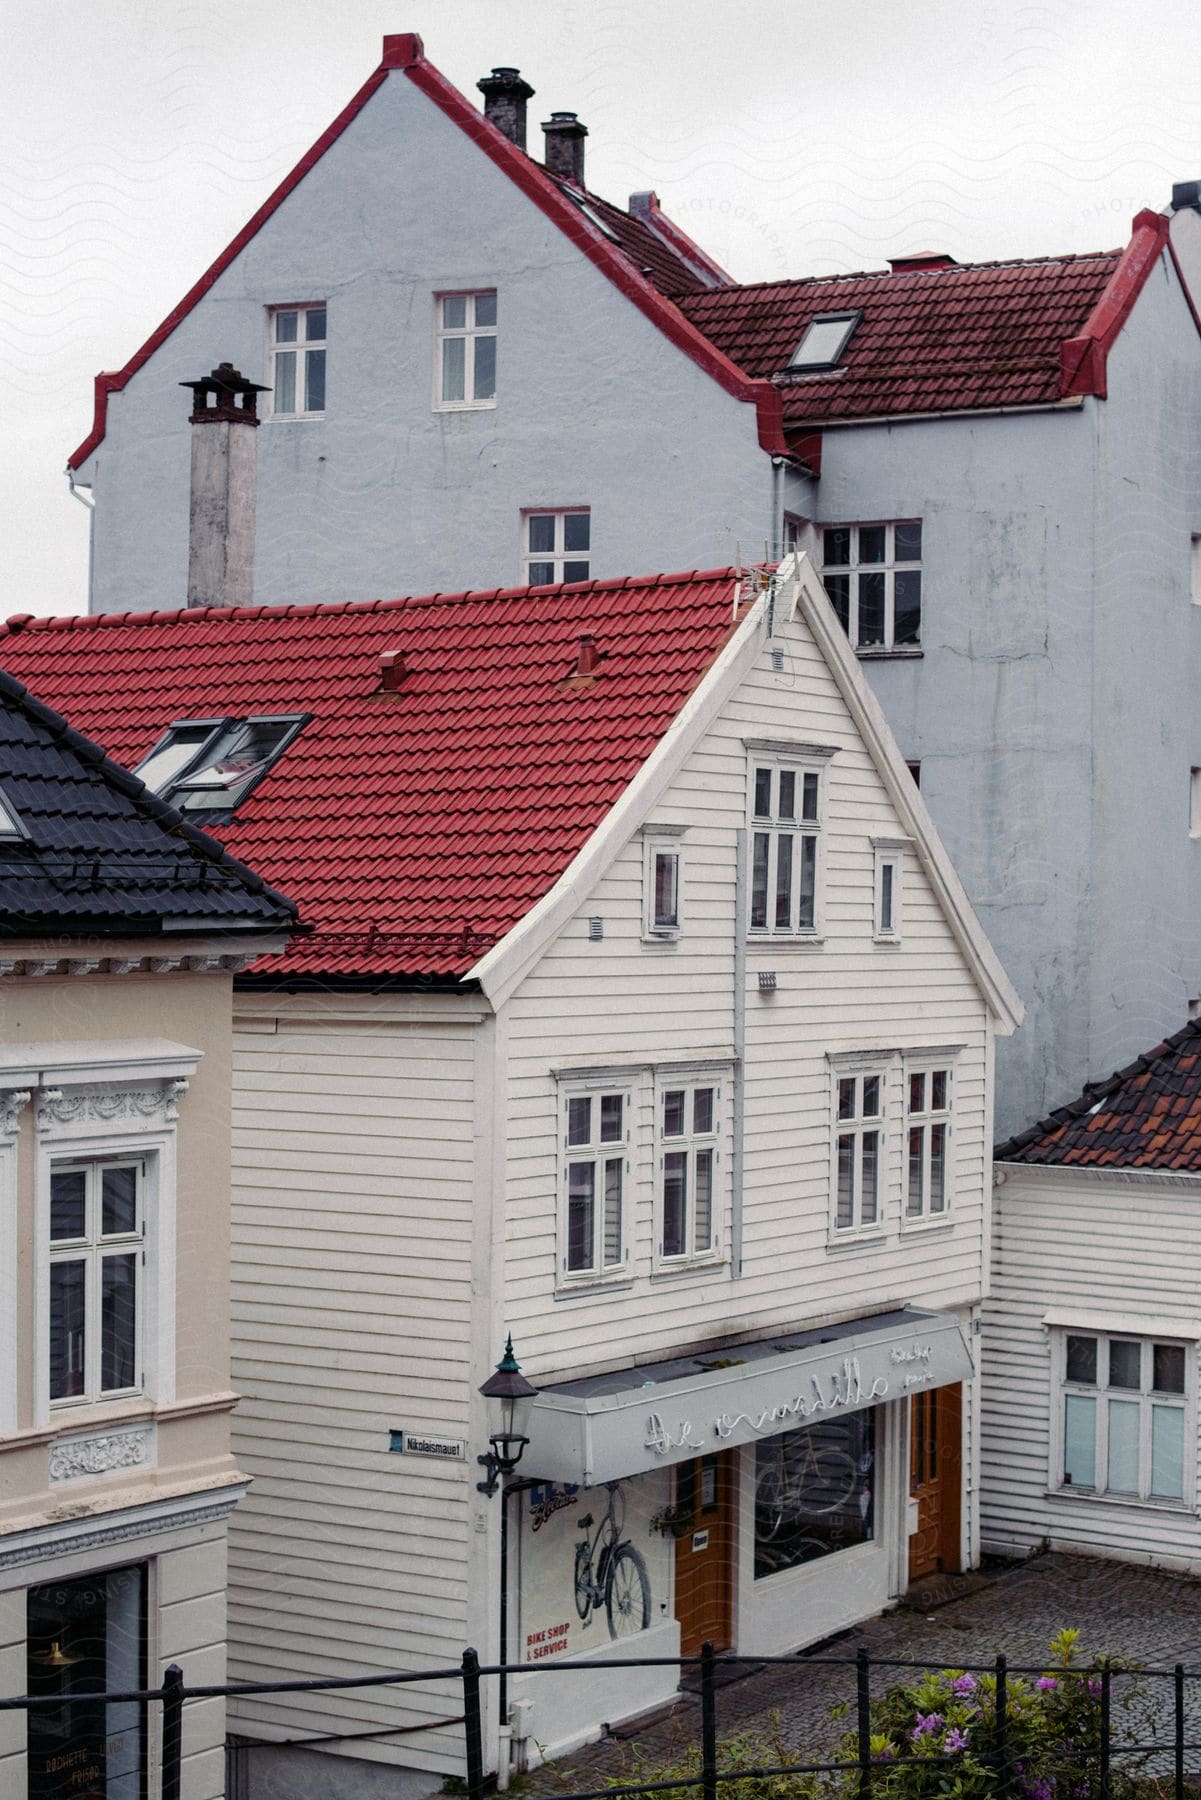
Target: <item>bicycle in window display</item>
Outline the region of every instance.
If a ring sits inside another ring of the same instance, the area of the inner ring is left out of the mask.
[[[649,1627],[651,1606],[650,1582],[644,1559],[635,1546],[622,1538],[625,1504],[620,1482],[605,1483],[610,1500],[591,1541],[588,1536],[595,1520],[590,1512],[577,1522],[585,1537],[575,1545],[574,1570],[575,1607],[582,1622],[587,1625],[594,1611],[604,1606],[611,1638],[615,1639],[639,1633]]]
[[[812,1429],[780,1434],[771,1442],[772,1458],[760,1471],[756,1481],[756,1534],[759,1542],[768,1542],[791,1531],[801,1519],[840,1512],[860,1489],[861,1471],[855,1457],[831,1444],[820,1444]],[[801,1439],[803,1452],[797,1455],[795,1439]]]

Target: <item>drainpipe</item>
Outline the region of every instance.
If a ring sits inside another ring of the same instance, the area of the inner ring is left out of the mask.
[[[76,486],[73,471],[68,464],[66,471],[70,493],[89,513],[88,540],[87,608],[89,615],[94,611],[93,600],[94,570],[94,522],[95,500],[86,499],[80,488]]]
[[[508,1677],[509,1551],[509,1498],[539,1484],[535,1479],[522,1478],[503,1487],[501,1493],[500,1589],[499,1612],[499,1661],[502,1666],[498,1679],[498,1710],[499,1744],[497,1786],[502,1792],[508,1786],[511,1743],[512,1736],[508,1713]]]
[[[784,459],[774,455],[771,459],[771,527],[769,540],[772,548],[768,561],[777,562],[783,554],[783,481]]]

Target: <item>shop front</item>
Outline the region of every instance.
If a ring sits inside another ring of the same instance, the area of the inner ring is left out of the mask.
[[[600,1669],[585,1679],[588,1663],[697,1655],[703,1642],[752,1655],[787,1652],[871,1615],[909,1585],[910,1539],[921,1514],[912,1479],[911,1420],[973,1372],[962,1323],[956,1315],[905,1311],[565,1383],[543,1390],[534,1404],[518,1528],[511,1538],[508,1658],[531,1666],[511,1682],[515,1738],[551,1754],[588,1739],[602,1725],[664,1702],[676,1691],[678,1673],[671,1667]],[[957,1490],[943,1510],[960,1518],[961,1459],[945,1458]],[[544,1677],[535,1668],[553,1661],[573,1671]]]

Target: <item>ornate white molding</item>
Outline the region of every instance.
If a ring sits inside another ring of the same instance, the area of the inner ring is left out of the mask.
[[[178,1119],[178,1101],[188,1087],[187,1080],[181,1078],[135,1087],[106,1084],[66,1089],[47,1088],[41,1092],[36,1113],[37,1129],[43,1134],[63,1127],[90,1124],[166,1125]]]
[[[88,976],[97,974],[119,976],[135,972],[162,974],[181,972],[214,972],[239,973],[277,945],[259,946],[252,950],[233,952],[210,952],[202,955],[150,953],[130,956],[49,956],[36,958],[0,956],[0,976],[33,977],[49,975]]]
[[[51,1484],[88,1476],[100,1476],[127,1469],[154,1466],[158,1458],[154,1425],[150,1422],[123,1429],[104,1431],[55,1440],[49,1448],[48,1459],[49,1480]]]
[[[90,1550],[172,1532],[187,1531],[212,1523],[224,1523],[247,1489],[243,1482],[219,1490],[221,1498],[213,1499],[211,1490],[204,1495],[172,1500],[107,1515],[108,1523],[92,1524],[90,1520],[74,1520],[13,1535],[16,1541],[0,1539],[0,1571],[23,1567]]]
[[[0,1141],[15,1138],[18,1128],[20,1114],[31,1099],[31,1089],[0,1089]]]

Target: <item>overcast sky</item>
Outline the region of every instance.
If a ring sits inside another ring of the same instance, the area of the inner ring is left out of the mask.
[[[1,614],[85,610],[87,516],[63,476],[66,456],[90,429],[94,372],[121,366],[371,72],[385,32],[419,30],[430,58],[476,102],[475,81],[495,64],[516,63],[537,90],[531,121],[571,108],[589,125],[588,185],[617,202],[645,187],[740,280],[880,267],[888,256],[931,247],[971,261],[1096,249],[1124,243],[1134,211],[1167,205],[1172,181],[1201,177],[1201,93],[1195,48],[1197,8],[1183,0],[1061,0],[1029,5],[979,0],[447,0],[409,11],[367,0],[8,0],[0,123],[6,179],[1,196],[0,350],[3,356],[0,454]]]

